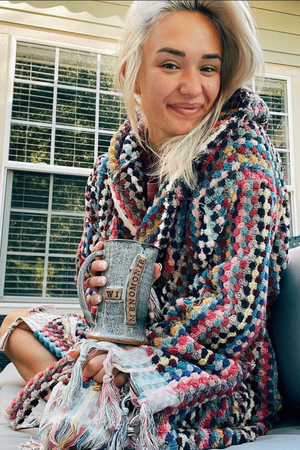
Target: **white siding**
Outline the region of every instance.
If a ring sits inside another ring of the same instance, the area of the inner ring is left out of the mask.
[[[300,1],[250,1],[253,13],[259,32],[260,41],[266,57],[267,62],[287,65],[291,65],[300,67]]]

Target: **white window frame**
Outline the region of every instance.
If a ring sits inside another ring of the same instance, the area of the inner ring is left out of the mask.
[[[0,254],[1,267],[6,267],[7,245],[9,220],[6,219],[10,212],[10,208],[11,192],[6,192],[7,186],[8,170],[16,171],[18,170],[26,172],[68,175],[88,177],[92,168],[84,168],[54,165],[52,159],[50,164],[43,164],[39,163],[35,164],[17,161],[10,161],[9,156],[11,123],[15,122],[11,118],[12,114],[14,78],[17,46],[18,42],[22,42],[35,45],[48,46],[68,50],[90,52],[98,55],[98,66],[100,62],[101,55],[116,55],[117,44],[115,50],[111,50],[64,43],[58,40],[53,41],[31,38],[16,35],[11,37],[8,83],[8,91],[4,142],[3,151],[3,163],[1,168],[0,203],[0,233],[0,246],[3,250],[2,256]],[[25,308],[31,306],[40,302],[44,303],[44,298],[32,298],[32,301],[23,297],[11,297],[7,296],[3,297],[3,290],[0,294],[0,314],[5,314],[15,309],[20,309],[20,305]],[[96,101],[94,157],[96,157],[98,150],[99,122],[99,97],[102,91],[99,89],[100,85],[100,80],[97,76],[96,87]],[[62,311],[79,310],[79,305],[73,301],[67,300],[60,298],[55,299],[51,298],[51,303],[55,303],[57,309]],[[0,271],[0,272],[0,286],[4,287],[5,270]],[[73,129],[62,125],[56,125],[56,128],[65,129]],[[76,127],[76,130],[92,132],[88,129]],[[112,135],[114,131],[108,132],[101,130],[102,134]],[[54,82],[57,87],[57,74],[56,72]],[[2,242],[3,236],[6,236],[6,242]],[[122,95],[113,90],[114,95]],[[53,158],[53,148],[51,148],[51,158]],[[52,124],[52,132],[55,125]],[[75,263],[74,265],[74,276],[75,274]]]
[[[293,134],[292,96],[292,92],[291,77],[286,75],[282,75],[278,73],[272,73],[266,72],[263,78],[268,78],[278,80],[286,81],[287,91],[287,95],[286,102],[287,100],[288,121],[288,133],[289,151],[288,149],[290,164],[290,172],[289,174],[291,183],[286,185],[290,196],[290,206],[292,213],[291,227],[291,231],[294,235],[298,235],[298,227],[296,209],[297,206],[296,199],[295,168],[295,156]],[[255,91],[255,82],[253,79],[252,83],[252,87]],[[279,152],[283,153],[285,151],[281,149],[275,149]]]

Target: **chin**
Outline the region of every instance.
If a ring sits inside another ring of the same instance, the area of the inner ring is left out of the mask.
[[[179,131],[176,135],[179,136],[185,136],[192,132],[197,126],[198,124],[195,125],[195,126],[183,129]]]

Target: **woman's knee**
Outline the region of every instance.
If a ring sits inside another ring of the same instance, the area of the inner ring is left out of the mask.
[[[1,325],[0,330],[0,338],[6,332],[8,328],[18,317],[27,316],[27,311],[25,310],[19,310],[8,314],[4,319]]]

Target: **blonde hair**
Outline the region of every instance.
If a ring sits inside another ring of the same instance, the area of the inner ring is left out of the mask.
[[[222,60],[220,92],[214,106],[204,119],[187,135],[170,138],[159,150],[160,158],[157,170],[161,179],[169,175],[171,182],[181,177],[190,187],[194,185],[195,181],[192,160],[201,153],[200,146],[208,136],[219,116],[223,105],[239,87],[264,68],[264,57],[256,36],[255,26],[247,1],[209,0],[174,0],[138,1],[133,2],[128,11],[125,24],[123,38],[121,42],[119,65],[116,72],[115,82],[123,94],[126,110],[134,132],[141,143],[137,126],[136,115],[137,106],[142,111],[142,105],[138,102],[134,92],[136,78],[142,61],[142,47],[150,33],[154,24],[172,11],[182,11],[200,12],[209,18],[219,32],[222,44]]]

